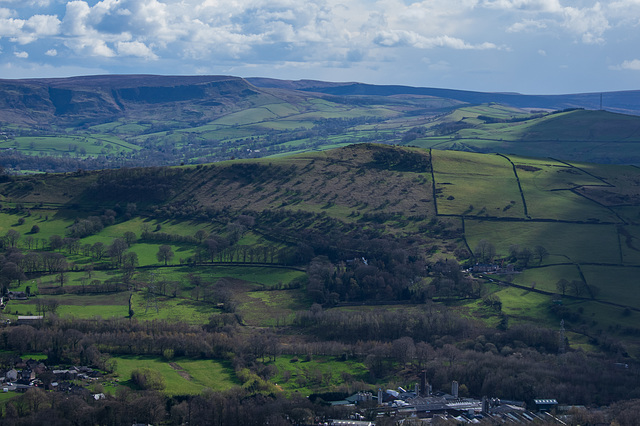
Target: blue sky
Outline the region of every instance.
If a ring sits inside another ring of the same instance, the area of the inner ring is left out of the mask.
[[[288,79],[310,79],[451,88],[471,90],[548,94],[640,89],[640,0],[592,1],[588,0],[263,0],[0,0],[0,78],[61,77],[80,75],[143,73],[173,75],[217,74]]]

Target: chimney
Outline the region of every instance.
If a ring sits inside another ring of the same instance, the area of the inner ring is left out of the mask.
[[[489,398],[488,400],[487,396],[483,396],[482,401],[482,414],[488,414],[489,412]]]
[[[420,390],[423,396],[428,396],[427,381],[426,375],[427,375],[426,371],[422,370],[420,378],[421,378],[420,386]]]
[[[451,394],[452,394],[454,398],[458,398],[458,383],[457,381],[453,381],[452,384],[452,389]]]

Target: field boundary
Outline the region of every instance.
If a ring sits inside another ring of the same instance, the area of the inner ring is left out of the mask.
[[[516,166],[511,159],[507,156],[503,154],[499,153],[497,153],[497,155],[506,159],[512,166],[513,170],[516,180],[521,197],[523,205],[524,213],[525,217],[530,220],[531,216],[528,214],[528,210],[524,193],[522,189],[521,183],[518,175]]]

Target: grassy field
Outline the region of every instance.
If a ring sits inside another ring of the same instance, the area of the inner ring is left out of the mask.
[[[66,247],[57,251],[81,269],[95,262],[91,276],[80,270],[66,274],[69,293],[86,286],[83,294],[44,295],[56,291],[57,275],[31,277],[13,289],[25,289],[27,285],[43,299],[52,297],[59,301],[58,315],[85,318],[127,317],[129,291],[133,291],[134,318],[142,320],[163,319],[202,324],[223,311],[213,299],[216,285],[229,290],[241,323],[254,327],[276,327],[291,323],[295,313],[313,305],[306,291],[306,273],[300,269],[272,268],[262,265],[192,265],[186,261],[204,246],[195,241],[183,242],[140,240],[143,231],[192,238],[199,229],[218,238],[228,238],[235,216],[215,213],[215,220],[184,220],[155,216],[156,211],[178,212],[182,206],[197,206],[204,212],[232,211],[255,216],[256,224],[233,240],[238,262],[246,248],[296,248],[295,233],[314,229],[324,233],[330,224],[332,232],[373,232],[393,238],[416,238],[416,251],[430,260],[450,256],[466,242],[472,250],[484,239],[495,246],[498,258],[507,256],[511,245],[532,249],[542,245],[549,253],[540,265],[535,258],[525,270],[513,276],[514,284],[555,293],[558,279],[579,280],[581,270],[597,300],[640,308],[640,303],[633,295],[633,267],[640,265],[640,197],[634,191],[640,183],[640,169],[602,166],[516,156],[486,155],[464,152],[427,151],[416,149],[366,145],[290,156],[178,168],[181,185],[161,206],[138,204],[145,216],[119,214],[115,223],[79,241],[82,247],[100,242],[106,245],[132,231],[137,239],[129,249],[137,254],[139,264],[129,284],[121,286],[122,293],[103,294],[91,289],[123,274],[119,269],[100,270],[110,262],[94,260],[82,250],[72,255]],[[96,181],[96,174],[76,174],[40,176],[6,184],[0,220],[0,237],[13,229],[21,234],[18,247],[24,253],[34,249],[47,251],[51,235],[66,236],[75,219],[103,213],[105,208],[115,208],[115,201],[97,208],[86,189]],[[499,288],[497,295],[503,300],[504,312],[515,321],[553,323],[548,298],[532,291]],[[392,151],[421,160],[419,169],[409,166],[382,167],[380,160]],[[482,107],[459,112],[464,120],[483,121],[482,115],[510,116],[511,112]],[[9,302],[9,315],[36,313],[35,298],[27,302]],[[161,244],[170,246],[176,256],[163,268],[156,255]],[[270,228],[294,230],[286,240],[270,234]],[[154,282],[159,295],[149,300],[146,285]],[[270,110],[275,114],[291,113],[286,108]],[[28,234],[35,223],[41,228],[37,234]],[[496,123],[501,126],[520,126],[516,123]],[[207,132],[220,131],[208,124]],[[202,287],[194,287],[199,278]],[[486,320],[495,323],[497,316]]]
[[[19,315],[38,315],[36,303],[40,300],[55,300],[60,304],[56,314],[64,316],[68,315],[81,318],[89,318],[100,317],[104,318],[117,317],[125,317],[128,313],[128,294],[124,293],[110,293],[108,294],[82,294],[80,295],[70,294],[50,296],[40,296],[24,301],[13,300],[9,302],[5,314],[15,314],[17,311]]]
[[[640,309],[640,284],[638,281],[639,267],[630,267],[626,268],[616,267],[599,267],[585,264],[582,268],[586,281],[590,287],[596,289],[596,298],[625,306],[629,306]]]
[[[577,168],[556,164],[552,161],[534,160],[522,161],[517,157],[513,162],[516,167],[522,190],[527,204],[529,216],[535,219],[551,219],[573,221],[584,221],[619,222],[619,218],[606,207],[571,191],[582,186],[596,187],[601,186],[607,186],[603,181],[592,176]]]
[[[509,287],[501,290],[495,293],[502,303],[502,311],[509,316],[510,323],[529,323],[533,322],[544,325],[554,327],[556,323],[559,323],[551,313],[550,308],[552,305],[552,297],[526,290]]]
[[[438,196],[438,214],[497,217],[524,217],[524,209],[512,165],[503,157],[490,155],[479,157],[474,154],[459,152],[432,151],[434,174]]]
[[[270,380],[276,384],[287,394],[295,394],[305,396],[315,392],[324,392],[329,391],[346,382],[361,381],[367,381],[368,370],[362,362],[347,360],[341,360],[329,357],[316,356],[307,361],[294,356],[278,356],[275,362],[268,363],[276,367],[278,373]]]
[[[540,116],[533,115],[528,117],[523,111],[512,110],[496,105],[480,105],[482,106],[460,108],[441,118],[430,126],[436,129],[438,124],[444,123],[465,124],[461,128],[445,135],[429,134],[412,141],[408,144],[425,148],[453,149],[480,152],[499,152],[534,157],[550,156],[570,161],[606,163],[640,164],[639,136],[637,132],[638,117],[599,111],[577,110]],[[497,123],[485,122],[484,117],[505,120]]]
[[[210,389],[216,391],[222,391],[227,390],[239,384],[231,367],[225,363],[212,360],[194,360],[178,358],[170,361],[156,357],[128,356],[116,356],[111,358],[116,361],[116,373],[120,380],[120,385],[134,386],[130,379],[133,370],[141,368],[150,368],[160,373],[165,379],[165,388],[163,392],[169,396],[182,395],[193,395],[201,393],[205,389]]]
[[[480,240],[486,240],[494,244],[499,255],[508,255],[510,245],[517,245],[532,248],[538,245],[545,247],[550,255],[545,259],[545,263],[606,263],[616,264],[620,262],[620,252],[617,232],[615,225],[598,225],[545,222],[509,222],[474,220],[466,219],[465,224],[466,236],[470,247],[475,247]]]
[[[224,265],[215,265],[213,266],[184,266],[169,268],[160,268],[149,271],[154,273],[156,281],[186,281],[188,274],[195,274],[201,276],[204,281],[214,282],[221,278],[232,278],[249,282],[256,285],[255,289],[263,286],[270,287],[279,283],[288,284],[295,279],[304,277],[305,273],[295,269],[277,268],[273,268],[262,266],[240,265],[236,266]]]
[[[195,300],[190,298],[158,296],[147,298],[146,292],[139,292],[134,295],[133,301],[134,318],[141,320],[156,320],[154,319],[185,322],[192,324],[206,324],[211,316],[219,314],[220,310],[216,308],[214,304]],[[128,313],[128,305],[124,305],[124,310]]]
[[[640,226],[631,226],[619,227],[623,262],[626,264],[636,265],[640,265]]]
[[[12,140],[4,140],[0,141],[0,149],[13,149],[31,155],[51,155],[55,156],[68,155],[83,157],[95,155],[123,152],[127,153],[136,151],[140,149],[139,147],[112,136],[98,134],[94,134],[90,136],[50,136],[28,137],[17,137]],[[137,131],[144,130],[137,127]],[[134,129],[130,129],[129,132],[134,132]]]
[[[515,274],[513,278],[513,283],[523,286],[532,287],[536,289],[553,293],[557,293],[556,283],[561,279],[565,279],[569,281],[576,280],[581,280],[580,274],[576,265],[555,265],[553,266],[527,269],[521,273]],[[507,276],[501,276],[502,280]]]
[[[56,210],[44,210],[32,209],[30,216],[26,213],[12,214],[13,213],[0,212],[0,235],[5,235],[11,228],[21,234],[21,238],[20,245],[26,244],[26,238],[31,237],[37,241],[38,247],[42,244],[43,240],[47,240],[53,235],[59,235],[64,236],[68,227],[73,224],[73,219],[67,218],[59,217]],[[38,225],[39,231],[36,233],[30,233],[34,225]],[[21,220],[25,222],[20,224]]]
[[[238,307],[238,311],[243,317],[244,322],[248,325],[260,326],[265,327],[279,325],[290,324],[292,320],[295,316],[296,312],[309,309],[312,305],[312,301],[303,291],[297,290],[288,290],[284,291],[256,291],[248,292],[244,291],[237,293],[237,297],[240,302]]]

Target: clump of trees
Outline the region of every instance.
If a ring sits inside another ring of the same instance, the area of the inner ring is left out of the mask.
[[[537,245],[532,249],[515,244],[509,246],[509,254],[502,259],[515,265],[519,268],[525,268],[534,265],[540,266],[549,254],[548,250],[542,245]],[[478,242],[473,251],[476,262],[486,264],[493,263],[497,255],[496,247],[486,239],[483,239]]]
[[[90,216],[85,219],[76,219],[73,225],[69,226],[67,233],[70,237],[77,238],[82,238],[100,232],[104,227],[115,223],[116,213],[114,210],[108,209],[100,216]]]
[[[154,390],[159,391],[163,390],[166,386],[165,380],[161,373],[156,370],[149,368],[137,368],[132,371],[131,375],[131,379],[133,383],[141,389],[146,390]]]

